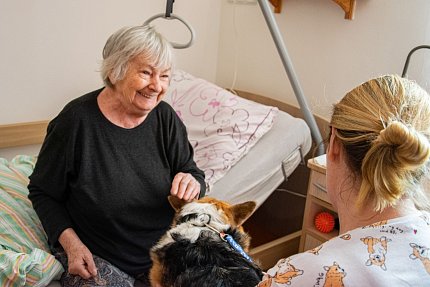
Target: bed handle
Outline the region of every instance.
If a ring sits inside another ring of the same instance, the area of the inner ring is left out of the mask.
[[[166,9],[166,13],[163,13],[157,14],[151,17],[144,22],[143,25],[148,25],[154,20],[159,18],[163,18],[169,20],[178,20],[184,24],[188,29],[191,35],[190,40],[186,43],[182,44],[174,42],[170,42],[173,48],[178,49],[182,49],[190,47],[193,43],[195,38],[195,34],[194,30],[191,25],[187,23],[184,19],[172,13],[174,0],[167,0]]]
[[[410,59],[413,53],[417,50],[425,48],[426,49],[430,49],[430,46],[428,45],[421,45],[414,48],[408,53],[404,67],[402,73],[402,77],[404,78],[407,74],[407,70],[409,65]]]

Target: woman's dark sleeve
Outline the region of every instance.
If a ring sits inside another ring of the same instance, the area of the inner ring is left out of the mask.
[[[173,164],[175,174],[179,172],[190,173],[200,184],[201,188],[199,196],[200,198],[205,196],[206,190],[205,175],[203,171],[198,168],[194,160],[194,151],[192,146],[189,141],[187,131],[185,126],[181,119],[177,116],[173,109],[171,109],[171,115],[170,130],[169,134],[170,142],[169,147],[170,145],[170,160]]]
[[[65,207],[65,203],[67,196],[67,178],[71,167],[69,161],[72,156],[70,149],[70,143],[71,137],[67,134],[72,132],[60,122],[58,118],[52,121],[48,126],[47,133],[37,160],[35,168],[31,176],[28,187],[29,191],[29,198],[47,234],[50,245],[53,246],[57,244],[58,238],[62,231],[73,226]]]

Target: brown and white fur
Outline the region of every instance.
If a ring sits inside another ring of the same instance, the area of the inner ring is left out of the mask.
[[[156,287],[173,286],[177,287],[210,286],[256,286],[261,279],[262,273],[259,267],[254,263],[249,261],[222,239],[219,232],[230,234],[247,253],[250,243],[250,238],[244,231],[241,225],[252,213],[257,205],[252,201],[234,205],[213,198],[207,197],[189,203],[169,195],[169,201],[176,212],[171,228],[162,237],[150,252],[153,265],[150,271],[150,278],[151,286]]]

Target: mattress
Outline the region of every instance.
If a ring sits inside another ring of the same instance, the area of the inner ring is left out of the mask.
[[[312,144],[312,140],[310,130],[304,120],[294,117],[283,111],[279,111],[272,127],[255,145],[245,156],[230,169],[230,171],[213,185],[212,189],[207,192],[208,196],[215,197],[233,203],[239,203],[251,200],[255,201],[259,207],[270,195],[295,169],[299,165],[303,158],[309,151]]]

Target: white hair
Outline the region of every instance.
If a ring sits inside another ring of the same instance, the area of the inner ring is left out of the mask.
[[[173,54],[171,45],[161,34],[157,32],[149,25],[143,25],[141,26],[123,27],[109,37],[103,49],[103,60],[101,66],[101,76],[106,86],[112,87],[114,83],[123,78],[127,71],[130,60],[139,55],[143,55],[149,64],[160,69],[167,69],[172,68],[173,62]]]

